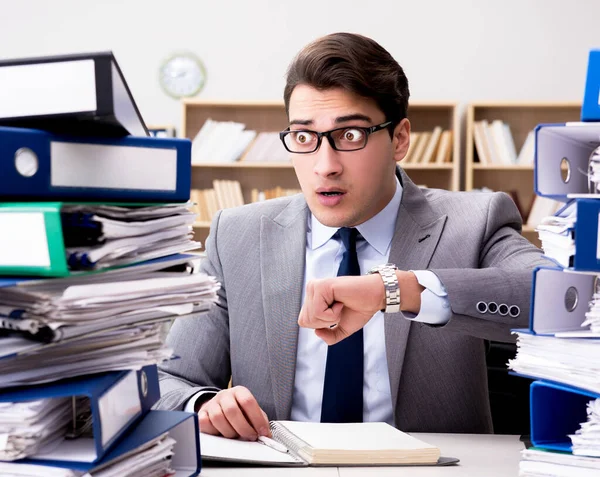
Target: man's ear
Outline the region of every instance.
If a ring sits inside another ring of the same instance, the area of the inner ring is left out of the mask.
[[[409,120],[406,118],[399,122],[394,129],[393,134],[392,141],[392,145],[394,149],[394,161],[399,162],[406,157],[410,143],[410,134],[411,126]]]

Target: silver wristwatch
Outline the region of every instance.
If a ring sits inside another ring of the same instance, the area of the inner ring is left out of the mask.
[[[398,280],[395,272],[397,269],[396,265],[389,263],[376,266],[369,270],[368,274],[379,273],[382,278],[384,284],[386,299],[386,307],[383,311],[386,313],[396,313],[400,311],[400,306],[401,300]]]

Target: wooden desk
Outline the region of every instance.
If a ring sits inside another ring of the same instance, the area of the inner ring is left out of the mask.
[[[230,476],[249,477],[273,477],[278,476],[289,477],[337,477],[394,476],[407,475],[419,477],[452,477],[456,476],[467,477],[498,477],[517,476],[520,452],[524,447],[517,436],[495,435],[449,434],[437,434],[415,433],[414,435],[426,442],[439,446],[444,456],[458,457],[461,461],[458,465],[443,467],[420,467],[416,466],[408,468],[398,467],[372,467],[306,468],[236,467],[204,467],[201,474],[204,477],[226,477]]]

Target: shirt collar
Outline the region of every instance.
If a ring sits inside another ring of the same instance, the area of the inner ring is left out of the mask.
[[[388,204],[380,212],[370,219],[356,227],[365,240],[382,255],[386,256],[394,234],[396,219],[401,201],[403,189],[397,177],[396,178],[396,189],[394,195]],[[310,248],[314,250],[320,247],[333,237],[339,228],[326,226],[320,223],[314,215],[310,214],[309,224],[311,239]]]

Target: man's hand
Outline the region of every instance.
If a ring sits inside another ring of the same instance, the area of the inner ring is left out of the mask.
[[[335,344],[364,327],[376,312],[382,308],[382,296],[384,308],[385,302],[383,283],[380,276],[372,275],[364,276],[346,276],[326,279],[312,280],[307,283],[304,303],[297,323],[302,327],[316,329],[315,333],[329,345]]]
[[[303,306],[298,319],[299,326],[314,329],[317,336],[324,340],[328,345],[332,345],[344,339],[364,327],[377,311],[385,309],[386,303],[383,282],[379,274],[358,276],[345,276],[326,279],[312,280],[308,282]],[[418,313],[420,309],[420,294],[424,289],[418,282],[413,272],[397,271],[401,295],[401,310]]]
[[[228,438],[241,438],[249,440],[255,440],[260,436],[271,436],[267,415],[260,407],[255,398],[248,389],[242,386],[237,386],[219,392],[211,399],[203,404],[198,411],[199,420],[201,432],[214,435],[221,435]]]

